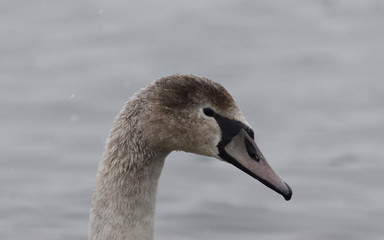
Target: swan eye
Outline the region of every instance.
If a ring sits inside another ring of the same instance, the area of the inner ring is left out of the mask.
[[[210,108],[204,108],[203,111],[206,116],[213,117],[215,114],[215,112]]]

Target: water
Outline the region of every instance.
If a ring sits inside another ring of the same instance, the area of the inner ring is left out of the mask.
[[[384,3],[380,1],[319,1],[189,1],[82,1],[4,0],[0,9],[0,105],[1,109],[0,128],[0,239],[37,239],[42,240],[87,239],[88,217],[96,170],[112,120],[128,98],[139,89],[159,77],[175,73],[191,73],[208,77],[223,84],[231,93],[255,130],[257,142],[272,166],[294,189],[293,199],[288,202],[261,184],[228,164],[212,159],[185,153],[173,153],[168,158],[160,181],[156,221],[156,239],[328,239],[333,240],[382,239],[384,232],[383,176],[384,102],[383,66],[384,58]]]

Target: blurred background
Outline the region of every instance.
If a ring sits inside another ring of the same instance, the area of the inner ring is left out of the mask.
[[[232,166],[217,160],[186,153],[172,153],[166,161],[159,185],[155,239],[251,239],[284,240],[325,239],[333,240],[384,239],[384,223],[384,123],[384,2],[380,0],[365,1],[355,0],[232,1],[228,0],[196,1],[69,0],[65,1],[39,0],[1,0],[0,13],[0,239],[9,240],[31,239],[48,240],[87,239],[89,212],[97,167],[113,119],[133,93],[160,77],[176,73],[188,73],[207,77],[221,83],[233,96],[254,129],[258,145],[276,172],[293,188],[294,194],[290,202]]]

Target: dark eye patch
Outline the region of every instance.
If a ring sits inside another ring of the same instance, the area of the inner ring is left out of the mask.
[[[232,139],[235,135],[236,136],[243,128],[251,138],[254,139],[254,134],[253,130],[241,122],[236,120],[230,119],[223,117],[218,114],[214,113],[213,116],[217,122],[221,130],[222,134],[222,138],[218,145],[219,152],[219,156],[226,160],[230,162],[237,162],[233,158],[228,155],[224,149],[225,147]],[[256,150],[249,140],[245,137],[245,146],[249,156],[255,160],[255,161],[259,161],[259,157]]]
[[[231,141],[233,137],[239,133],[241,129],[244,129],[253,140],[254,138],[254,134],[253,130],[241,122],[239,121],[230,119],[223,117],[215,112],[215,111],[208,107],[202,109],[205,115],[210,117],[214,117],[218,124],[222,132],[222,139],[220,145],[225,145]]]
[[[216,113],[214,117],[218,124],[222,132],[222,138],[221,143],[224,145],[228,144],[232,139],[233,137],[239,133],[241,129],[245,129],[248,127],[239,121],[229,119],[221,116],[217,114]]]

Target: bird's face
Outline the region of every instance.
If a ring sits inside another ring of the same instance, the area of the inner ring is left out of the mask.
[[[197,124],[193,124],[185,137],[192,136],[191,149],[185,149],[186,151],[214,157],[230,163],[258,180],[267,186],[282,195],[286,200],[290,200],[292,193],[291,189],[271,168],[258,147],[254,139],[254,132],[236,106],[231,107],[223,111],[211,106],[196,108],[196,118],[200,119]]]
[[[265,159],[254,140],[254,132],[246,121],[241,112],[227,91],[218,84],[213,82],[199,79],[193,79],[182,85],[177,81],[167,86],[168,92],[164,95],[154,101],[156,106],[155,112],[158,113],[157,119],[164,124],[158,124],[154,136],[156,136],[160,142],[159,146],[166,147],[167,151],[180,150],[218,158],[232,164],[282,195],[288,201],[292,195],[292,189],[274,172]],[[192,84],[198,83],[199,88]]]

